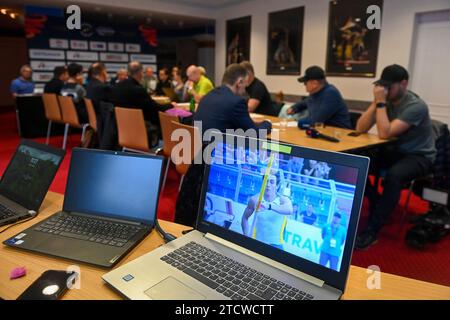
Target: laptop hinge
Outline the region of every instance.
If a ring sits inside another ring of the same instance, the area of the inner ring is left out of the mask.
[[[64,213],[77,215],[86,217],[91,218],[108,221],[110,222],[114,222],[127,224],[134,225],[138,226],[143,225],[142,223],[133,221],[117,219],[118,218],[112,218],[103,216],[86,214],[78,212],[74,212],[62,211]]]
[[[229,248],[251,257],[270,266],[274,267],[282,271],[304,280],[310,283],[319,287],[323,287],[325,283],[324,281],[309,275],[278,262],[254,252],[228,241],[209,233],[205,234],[205,236],[208,239],[219,243]]]

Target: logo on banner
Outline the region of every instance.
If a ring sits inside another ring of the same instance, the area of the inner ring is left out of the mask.
[[[91,50],[100,51],[106,51],[106,44],[105,42],[101,42],[91,41],[90,44],[90,48]]]
[[[58,39],[52,38],[48,40],[50,41],[49,42],[50,48],[65,49],[66,49],[69,47],[68,40],[64,39]]]
[[[93,26],[91,24],[87,23],[83,23],[81,27],[81,29],[80,34],[84,37],[91,37],[94,33]]]
[[[139,53],[141,52],[141,48],[139,44],[127,44],[125,45],[126,51],[127,52]]]

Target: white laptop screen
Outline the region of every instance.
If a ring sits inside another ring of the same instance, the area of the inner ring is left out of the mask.
[[[220,144],[213,150],[204,203],[203,220],[231,231],[248,237],[314,263],[335,271],[340,272],[344,252],[358,177],[358,169],[320,160],[295,156],[285,153],[273,152],[267,149],[231,148],[225,144]]]

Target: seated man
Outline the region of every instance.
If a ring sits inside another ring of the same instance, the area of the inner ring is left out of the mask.
[[[66,66],[57,66],[56,68],[55,66],[53,73],[53,77],[50,81],[45,84],[44,89],[44,93],[51,93],[59,95],[63,86],[68,79],[68,71]]]
[[[371,161],[371,169],[387,169],[387,174],[384,180],[384,192],[376,203],[372,203],[370,213],[368,225],[365,231],[357,237],[356,248],[363,249],[368,247],[376,242],[378,233],[395,208],[399,200],[401,191],[404,185],[415,178],[428,174],[431,170],[436,154],[435,144],[432,135],[432,127],[428,107],[424,101],[414,93],[408,90],[409,75],[406,69],[398,65],[391,65],[384,69],[380,80],[376,82],[373,90],[374,96],[374,101],[358,121],[356,129],[359,132],[368,132],[376,122],[378,134],[381,139],[397,138],[396,148],[390,152],[385,152]],[[372,195],[378,191],[368,183],[366,189],[370,200],[377,199]]]
[[[99,106],[101,101],[110,102],[111,100],[111,85],[107,83],[107,70],[104,64],[100,62],[92,64],[91,71],[91,79],[87,87],[87,98],[91,99],[95,110],[98,115],[99,112]]]
[[[34,88],[35,84],[32,80],[32,70],[30,66],[28,65],[23,65],[20,70],[20,76],[12,81],[11,83],[10,90],[11,93],[14,97],[19,94],[31,94],[34,92]]]
[[[200,102],[204,96],[214,89],[214,87],[211,81],[203,75],[202,75],[200,70],[197,66],[191,65],[186,71],[188,79],[186,83],[187,89],[189,96],[194,98],[196,103]]]
[[[201,121],[203,131],[215,129],[225,133],[227,129],[240,129],[244,130],[253,129],[260,133],[259,129],[266,130],[270,130],[272,126],[270,122],[265,121],[258,124],[254,122],[249,115],[247,106],[243,97],[245,93],[245,89],[247,81],[247,72],[240,64],[233,64],[228,66],[223,77],[222,86],[213,90],[201,100],[194,117],[194,121]],[[183,180],[182,186],[179,195],[177,199],[175,221],[178,223],[188,225],[194,225],[198,211],[198,206],[201,189],[203,183],[204,165],[200,165],[192,164],[189,169]],[[199,133],[203,136],[203,132]]]
[[[128,74],[127,69],[123,68],[120,68],[116,73],[115,77],[114,77],[110,80],[110,84],[111,86],[115,86],[116,85],[122,81],[126,80],[128,78]]]
[[[307,69],[304,76],[298,79],[299,82],[304,83],[306,90],[310,95],[308,98],[297,103],[288,110],[288,114],[292,115],[307,109],[309,112],[309,116],[299,121],[299,128],[306,124],[307,125],[313,125],[316,123],[322,123],[326,125],[344,128],[351,128],[350,115],[346,104],[337,88],[327,82],[324,71],[319,66],[314,66]]]
[[[277,116],[279,112],[272,101],[270,94],[267,89],[264,83],[254,76],[254,69],[251,63],[246,61],[240,63],[248,72],[248,84],[246,90],[249,97],[248,103],[248,109],[250,113],[254,112],[255,113],[263,114],[273,116]]]
[[[282,194],[281,189],[281,175],[280,171],[272,172],[271,171],[268,178],[266,187],[263,191],[262,201],[259,203],[260,194],[255,195],[249,199],[248,203],[242,218],[242,224],[243,234],[280,249],[283,250],[283,240],[280,235],[283,234],[287,217],[293,214],[293,206],[291,200]],[[249,220],[252,215],[255,215],[252,225],[249,225]]]
[[[68,66],[68,71],[69,77],[67,81],[63,86],[60,94],[64,96],[71,96],[77,111],[78,116],[80,124],[88,123],[88,117],[86,109],[84,102],[84,98],[86,97],[86,90],[83,85],[83,74],[82,76],[83,68],[81,64],[75,63],[70,63]]]
[[[143,68],[140,62],[136,61],[131,61],[128,66],[128,70],[129,78],[116,85],[113,91],[113,95],[112,100],[115,106],[130,108],[141,109],[143,112],[145,121],[148,122],[149,141],[151,140],[150,146],[154,146],[157,141],[158,137],[151,133],[153,132],[152,125],[156,127],[157,130],[160,130],[160,124],[158,112],[161,111],[165,111],[170,107],[157,104],[154,100],[152,100],[147,91],[141,84],[143,76]]]
[[[142,80],[141,82],[143,86],[147,91],[150,95],[156,94],[155,93],[155,92],[158,81],[157,77],[154,74],[153,68],[151,67],[147,67],[145,71],[145,75]]]
[[[228,67],[225,72],[222,86],[213,90],[201,100],[196,113],[194,117],[194,121],[202,121],[202,126],[203,130],[214,129],[224,132],[228,129],[241,129],[245,130],[252,129],[271,129],[271,123],[265,121],[260,124],[254,123],[249,114],[247,106],[243,97],[245,93],[245,89],[248,75],[246,69],[236,63]]]
[[[173,85],[170,79],[169,72],[168,68],[163,68],[159,70],[159,79],[158,83],[156,87],[155,94],[160,96],[164,96],[166,95],[163,89],[172,89]]]

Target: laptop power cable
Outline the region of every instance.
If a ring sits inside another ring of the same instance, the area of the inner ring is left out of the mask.
[[[159,223],[158,219],[155,219],[155,226],[158,232],[162,237],[165,242],[167,243],[172,241],[176,239],[178,239],[173,235],[164,231],[159,224]]]

